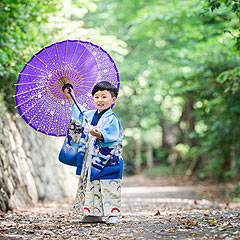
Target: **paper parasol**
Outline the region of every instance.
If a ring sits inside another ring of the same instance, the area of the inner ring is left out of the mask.
[[[36,130],[47,135],[58,136],[64,136],[66,135],[71,116],[71,108],[69,100],[62,90],[63,84],[72,84],[77,102],[89,109],[95,109],[91,93],[94,85],[101,81],[107,81],[111,83],[119,89],[119,75],[115,64],[109,54],[100,47],[89,42],[85,42],[78,40],[68,40],[55,43],[43,49],[32,57],[30,61],[26,63],[23,69],[20,73],[16,86],[16,91],[15,95],[16,105],[22,118],[32,127]]]

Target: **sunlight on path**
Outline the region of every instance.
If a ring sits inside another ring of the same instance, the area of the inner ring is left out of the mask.
[[[167,197],[176,198],[184,198],[195,199],[199,199],[199,198],[192,187],[186,187],[170,186],[158,187],[154,187],[148,186],[150,187],[123,187],[122,191],[122,195],[126,197],[133,197],[150,198],[148,197],[155,198],[163,198]]]
[[[200,198],[191,186],[161,186],[156,183],[145,181],[141,182],[138,177],[136,179],[132,178],[125,178],[123,182],[122,195],[122,217],[120,223],[116,225],[109,225],[105,223],[91,224],[85,224],[81,223],[80,217],[72,214],[71,209],[73,200],[58,201],[40,204],[36,207],[10,212],[4,215],[0,215],[0,239],[83,239],[116,240],[121,239],[136,240],[141,239],[145,240],[154,239],[222,239],[226,240],[239,239],[240,235],[240,213],[238,208],[230,208],[229,205],[221,205]]]

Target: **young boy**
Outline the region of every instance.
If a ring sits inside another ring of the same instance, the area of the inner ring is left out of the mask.
[[[122,147],[123,129],[116,115],[112,112],[111,107],[116,101],[117,93],[116,87],[107,81],[103,81],[96,84],[92,91],[93,100],[97,110],[88,110],[79,104],[80,108],[84,114],[84,117],[77,108],[66,89],[64,91],[69,98],[72,106],[72,122],[82,128],[79,135],[79,128],[77,129],[78,139],[74,138],[76,143],[78,143],[77,166],[76,174],[80,175],[77,194],[74,204],[74,212],[83,216],[82,222],[101,222],[103,217],[107,217],[107,223],[117,223],[119,220],[118,216],[121,214],[121,196],[122,160]],[[83,118],[87,118],[89,123]]]

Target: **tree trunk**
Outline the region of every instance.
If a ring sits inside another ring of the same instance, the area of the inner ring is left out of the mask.
[[[194,102],[193,98],[189,98],[186,106],[186,116],[188,120],[188,126],[189,124],[188,131],[190,133],[194,131],[195,131],[195,125],[196,119],[194,115],[193,117],[194,106],[193,108]],[[193,147],[197,145],[197,139],[195,138],[191,138],[189,139],[190,143],[190,146]]]
[[[153,145],[149,144],[147,146],[147,168],[149,169],[153,168],[153,151],[152,146]]]
[[[141,172],[141,140],[137,140],[136,143],[136,174],[140,174]]]
[[[165,149],[169,149],[170,146],[169,145],[167,139],[167,129],[166,122],[164,118],[162,118],[160,122],[160,125],[162,129],[162,148]]]

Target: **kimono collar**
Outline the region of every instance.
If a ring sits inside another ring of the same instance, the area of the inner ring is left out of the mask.
[[[112,114],[113,114],[111,107],[106,111],[104,112],[101,118],[103,119],[104,118]]]
[[[96,126],[98,123],[103,114],[107,111],[108,111],[109,108],[106,109],[100,112],[98,111],[100,110],[96,110],[92,118],[91,124],[92,126]]]
[[[105,111],[101,117],[100,120],[111,115],[112,114],[113,114],[111,107]],[[96,110],[91,110],[90,112],[89,110],[88,120],[91,122],[93,118],[95,113],[96,113]]]
[[[99,114],[103,115],[104,113],[110,109],[110,107],[106,109],[101,111],[101,113],[97,108],[96,112],[97,116]]]
[[[99,126],[97,127],[101,126],[102,121],[107,117],[113,114],[112,109],[110,108],[106,111],[105,111],[98,122],[97,126]]]

